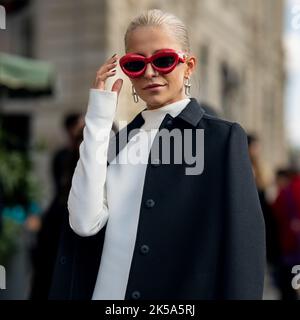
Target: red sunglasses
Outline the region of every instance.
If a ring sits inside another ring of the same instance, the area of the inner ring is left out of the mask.
[[[122,70],[127,76],[131,78],[135,78],[139,77],[143,75],[146,69],[147,64],[150,63],[154,69],[163,74],[169,73],[176,67],[179,62],[185,62],[187,57],[184,52],[178,51],[171,49],[163,49],[151,56],[151,57],[147,58],[141,55],[133,53],[129,53],[122,57],[119,62]]]

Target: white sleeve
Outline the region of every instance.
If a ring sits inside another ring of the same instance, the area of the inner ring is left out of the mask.
[[[83,140],[78,151],[80,156],[75,169],[72,180],[72,184],[68,199],[69,223],[74,232],[81,236],[90,236],[96,234],[106,223],[108,219],[108,208],[106,196],[106,190],[107,154],[110,134],[117,105],[117,92],[103,91],[96,89],[90,89],[88,108],[85,117],[85,126],[83,132]]]

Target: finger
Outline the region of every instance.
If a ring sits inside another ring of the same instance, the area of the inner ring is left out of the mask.
[[[106,81],[109,76],[115,75],[116,71],[116,69],[112,69],[114,70],[110,70],[101,74],[97,75],[97,79],[101,81]]]
[[[95,82],[94,86],[96,89],[105,90],[105,82],[109,76],[110,78],[116,74],[116,70],[114,69],[97,76]]]
[[[116,54],[115,54],[109,59],[107,60],[110,61],[117,60],[118,59],[118,55]]]
[[[112,63],[105,65],[100,68],[97,72],[97,74],[101,75],[102,74],[116,67],[117,65],[117,63]]]
[[[122,88],[123,82],[123,80],[121,79],[117,79],[114,83],[112,87],[112,91],[117,92],[118,96]]]

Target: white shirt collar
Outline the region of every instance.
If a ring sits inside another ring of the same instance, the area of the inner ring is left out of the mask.
[[[141,129],[147,130],[152,129],[158,129],[162,121],[167,113],[171,115],[172,117],[176,117],[187,105],[190,101],[190,99],[189,98],[185,98],[183,99],[153,110],[145,110],[141,112],[143,119],[144,117],[145,122],[142,126]]]

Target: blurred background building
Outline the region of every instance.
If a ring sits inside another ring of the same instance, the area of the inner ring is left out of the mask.
[[[284,101],[285,79],[283,40],[284,16],[285,0],[161,0],[54,0],[4,0],[0,2],[7,7],[6,30],[0,30],[0,52],[48,62],[54,67],[54,83],[45,95],[20,96],[4,88],[0,92],[0,113],[10,121],[10,131],[22,138],[30,153],[34,166],[34,172],[42,187],[41,205],[44,209],[48,205],[53,193],[51,181],[50,162],[54,151],[67,140],[61,124],[66,113],[86,111],[88,94],[98,68],[106,59],[116,53],[121,57],[124,53],[124,34],[129,21],[143,10],[156,8],[171,12],[181,18],[188,26],[192,51],[198,58],[198,68],[192,80],[192,96],[214,109],[220,117],[238,122],[248,131],[260,137],[263,157],[271,169],[287,165],[289,159],[287,139],[285,135],[284,118]],[[116,124],[121,120],[130,120],[144,107],[143,102],[135,104],[131,96],[131,84],[118,69],[117,76],[124,78],[124,86],[120,96]]]
[[[98,67],[115,52],[121,56],[124,52],[123,36],[128,23],[131,19],[144,9],[157,8],[173,12],[185,21],[189,27],[192,49],[199,59],[198,68],[193,80],[192,94],[201,101],[213,107],[223,117],[241,123],[247,130],[259,134],[264,145],[263,152],[266,160],[274,167],[282,165],[287,161],[283,119],[284,72],[282,40],[283,26],[283,0],[253,0],[249,1],[231,0],[171,0],[158,1],[152,0],[135,1],[131,0],[87,0],[83,1],[67,0],[54,1],[40,0],[25,1],[24,7],[17,12],[7,16],[7,31],[1,33],[0,51],[11,53],[52,62],[55,67],[56,80],[52,96],[43,98],[23,101],[2,98],[2,111],[17,116],[28,116],[27,124],[30,134],[28,138],[32,144],[42,144],[47,146],[44,153],[38,155],[36,161],[37,170],[45,188],[45,204],[48,200],[51,192],[47,172],[49,156],[58,143],[63,143],[63,133],[61,127],[62,116],[68,111],[84,111],[87,103],[88,93]],[[125,85],[121,94],[117,120],[130,120],[144,105],[137,106],[132,102],[130,83],[125,78]]]

